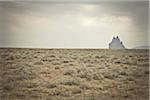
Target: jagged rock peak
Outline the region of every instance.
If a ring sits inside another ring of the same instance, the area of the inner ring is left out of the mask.
[[[114,36],[112,40],[109,44],[109,49],[125,49],[125,45],[124,47],[122,40],[121,42],[120,39],[117,35],[115,38]]]

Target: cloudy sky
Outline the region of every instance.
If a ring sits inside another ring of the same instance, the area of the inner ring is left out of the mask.
[[[69,1],[59,2],[56,0],[51,1],[46,1],[42,2],[38,1],[34,2],[35,1],[17,2],[0,2],[0,47],[33,47],[38,48],[36,47],[43,48],[108,48],[108,43],[112,41],[113,36],[119,36],[122,41],[127,48],[132,48],[138,46],[147,46],[149,42],[148,41],[148,21],[149,14],[148,10],[149,8],[148,1],[108,1],[90,0],[84,0],[84,2],[81,2],[78,0],[76,2],[72,2],[73,0]]]

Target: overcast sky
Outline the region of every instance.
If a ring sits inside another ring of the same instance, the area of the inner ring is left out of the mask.
[[[148,46],[148,21],[149,14],[148,10],[149,8],[148,1],[111,1],[107,2],[95,0],[83,0],[86,2],[80,2],[79,0],[76,2],[69,2],[65,1],[65,3],[61,2],[19,2],[0,2],[0,47],[23,47],[56,48],[108,48],[108,45],[111,41],[113,37],[118,35],[123,42],[124,46],[128,48],[132,48],[138,46]]]

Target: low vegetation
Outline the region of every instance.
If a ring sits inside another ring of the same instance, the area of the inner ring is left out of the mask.
[[[148,50],[111,50],[89,49],[54,49],[0,49],[0,95],[0,100],[148,100],[149,94],[149,59]]]

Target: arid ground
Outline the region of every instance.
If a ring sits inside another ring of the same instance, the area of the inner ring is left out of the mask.
[[[119,50],[97,49],[6,49],[2,48],[4,49],[0,49],[0,100],[148,100],[149,98],[149,50]]]

